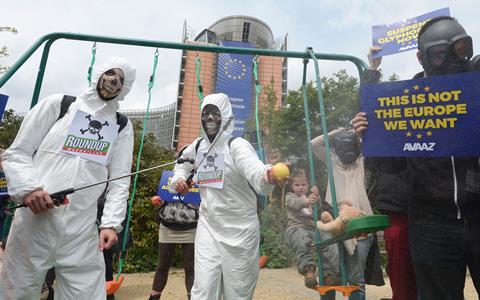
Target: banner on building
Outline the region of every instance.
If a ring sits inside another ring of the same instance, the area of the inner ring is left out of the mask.
[[[231,101],[234,118],[234,129],[233,136],[242,136],[246,129],[246,123],[251,118],[252,110],[252,96],[253,92],[252,77],[252,55],[223,53],[218,54],[216,90],[217,93],[223,93],[229,96]],[[248,43],[232,41],[221,41],[220,45],[230,47],[254,48]]]
[[[424,14],[423,15],[393,23],[382,25],[376,25],[372,27],[372,37],[374,46],[378,46],[382,48],[380,52],[373,54],[373,57],[377,57],[389,55],[411,50],[416,49],[418,45],[417,35],[423,25],[429,20],[435,17],[442,16],[450,16],[450,9],[447,7]]]
[[[192,203],[196,205],[200,205],[200,196],[198,186],[195,184],[190,190],[190,192],[185,195],[180,200],[179,194],[173,194],[169,192],[170,185],[174,174],[172,171],[163,171],[158,189],[157,194],[163,201],[171,202],[175,202]]]
[[[365,156],[480,156],[480,71],[453,75],[432,77],[401,81],[362,85],[360,93],[361,111],[367,112],[368,128],[363,139],[363,152]]]

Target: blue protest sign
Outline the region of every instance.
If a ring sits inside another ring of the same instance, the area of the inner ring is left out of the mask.
[[[361,110],[367,113],[368,127],[363,139],[363,152],[365,156],[480,156],[480,128],[479,124],[480,108],[480,72],[473,72],[453,75],[424,78],[403,81],[361,85],[360,100]]]
[[[6,177],[3,171],[0,171],[0,200],[5,199],[9,197],[7,189],[7,182]]]
[[[189,193],[184,196],[183,199],[180,199],[178,194],[170,194],[169,189],[171,182],[172,178],[174,174],[172,171],[163,171],[158,189],[157,194],[163,201],[171,202],[175,202],[192,203],[196,205],[200,205],[200,196],[198,186],[196,185],[191,189]]]
[[[9,96],[2,94],[0,94],[0,122],[2,118],[4,113],[5,109]]]
[[[408,19],[405,19],[399,22],[382,25],[378,25],[372,26],[372,33],[373,45],[381,47],[381,51],[373,54],[373,57],[377,57],[394,54],[418,48],[417,47],[417,35],[423,25],[429,20],[435,17],[442,16],[450,16],[449,8],[447,7],[427,13],[423,15]]]

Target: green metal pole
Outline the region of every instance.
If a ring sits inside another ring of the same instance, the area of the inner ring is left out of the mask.
[[[32,97],[31,105],[30,108],[34,107],[38,102],[38,100],[45,72],[47,60],[48,60],[49,53],[52,43],[53,45],[54,40],[50,40],[45,44],[44,49],[42,55],[40,64],[37,75],[34,91]]]
[[[64,39],[115,44],[160,48],[176,49],[220,53],[229,53],[244,54],[298,58],[309,58],[309,54],[304,52],[284,51],[266,49],[231,47],[227,47],[208,45],[189,44],[137,39],[123,38],[71,33],[66,33],[59,32],[48,34],[42,37],[33,44],[12,66],[0,79],[0,89],[8,80],[44,42],[48,42],[52,43],[59,39]],[[314,54],[316,58],[324,60],[345,61],[350,61],[356,65],[358,70],[360,71],[366,68],[366,64],[360,59],[356,57],[348,55],[332,54],[322,54]]]
[[[314,186],[318,184],[317,183],[315,175],[313,155],[311,144],[312,139],[311,134],[309,103],[307,92],[306,78],[308,59],[304,59],[303,62],[304,66],[303,69],[302,92],[304,103],[304,110],[306,130],[307,140],[307,152],[309,164],[310,186]],[[324,278],[323,263],[321,255],[320,247],[316,247],[316,255],[319,283],[320,287],[324,285]],[[318,220],[318,203],[314,203],[313,210],[314,224],[316,224]],[[315,227],[315,244],[319,243],[321,239],[319,230]]]
[[[327,172],[329,181],[329,185],[332,197],[332,202],[334,217],[335,219],[338,215],[338,209],[336,197],[336,193],[334,180],[332,163],[328,135],[328,130],[325,110],[324,105],[323,93],[321,83],[318,61],[312,49],[308,47],[307,51],[314,62],[316,77],[317,91],[317,95],[319,103],[319,108],[321,119],[322,129],[323,133],[326,152]],[[340,270],[342,281],[342,285],[347,285],[347,280],[345,264],[345,256],[342,250],[341,242],[338,242],[340,266]]]

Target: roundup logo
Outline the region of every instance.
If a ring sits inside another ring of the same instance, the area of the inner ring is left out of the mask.
[[[106,156],[110,147],[110,143],[106,141],[102,141],[93,139],[83,138],[77,137],[69,134],[63,147],[63,150],[73,152],[89,154],[97,155],[102,156]]]
[[[203,172],[198,172],[197,182],[198,184],[202,184],[215,183],[222,182],[223,178],[223,170],[213,170],[215,171]]]

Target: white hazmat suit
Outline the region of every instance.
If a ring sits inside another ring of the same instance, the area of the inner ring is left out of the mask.
[[[228,96],[224,94],[215,94],[205,97],[202,103],[202,109],[209,104],[215,105],[221,113],[221,126],[213,146],[208,155],[223,153],[224,157],[224,182],[222,190],[209,187],[200,187],[201,206],[195,241],[195,280],[191,295],[192,300],[203,300],[220,299],[222,295],[224,300],[232,300],[251,299],[255,290],[259,269],[258,259],[260,238],[256,196],[251,187],[259,194],[268,194],[273,190],[273,186],[267,180],[265,174],[269,166],[264,165],[259,159],[253,147],[244,138],[236,138],[228,145],[234,126],[233,121],[223,130],[229,119],[233,117],[231,105]],[[179,178],[187,179],[193,166],[187,164],[180,164],[175,167],[172,187]],[[212,144],[203,132],[204,138],[198,147],[198,153],[206,153]],[[196,158],[195,146],[195,141],[183,151],[183,158]],[[196,164],[200,163],[197,157]],[[202,164],[206,163],[205,159]]]
[[[72,120],[79,109],[94,116],[103,118],[113,124],[117,122],[118,101],[123,100],[131,88],[135,79],[135,68],[122,58],[112,57],[99,71],[92,83],[92,87],[85,90],[70,107],[64,117],[58,120],[63,95],[59,94],[50,96],[41,101],[26,115],[16,139],[3,156],[3,166],[7,176],[9,193],[16,202],[22,203],[24,197],[32,191],[42,189],[50,193],[83,186],[130,173],[131,169],[133,145],[133,129],[130,120],[120,133],[114,143],[106,165],[62,152],[62,147]],[[39,300],[41,287],[48,269],[55,267],[56,277],[55,299],[81,299],[104,300],[106,296],[104,271],[105,265],[103,256],[99,249],[98,229],[96,224],[97,200],[105,188],[104,184],[78,191],[68,196],[70,203],[36,215],[28,208],[21,208],[16,210],[6,248],[0,282],[0,299],[17,300],[29,299]],[[112,228],[117,232],[121,231],[129,193],[130,177],[109,183],[105,206],[100,228]],[[124,73],[124,83],[120,95],[109,101],[104,101],[98,96],[96,88],[98,79],[102,73],[113,68],[120,68]]]

